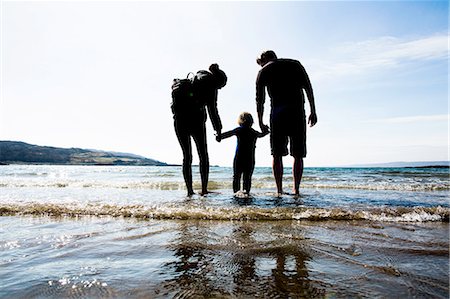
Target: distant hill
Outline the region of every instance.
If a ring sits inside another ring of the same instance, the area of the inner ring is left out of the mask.
[[[166,163],[147,158],[132,154],[83,149],[77,148],[61,148],[45,146],[39,146],[17,141],[0,141],[0,163],[5,164],[52,164],[75,165],[131,165],[154,166],[166,166]]]
[[[431,167],[442,166],[449,167],[450,165],[450,161],[422,161],[418,162],[393,162],[385,163],[363,164],[359,164],[346,166],[349,167],[387,167],[385,168],[392,167]]]

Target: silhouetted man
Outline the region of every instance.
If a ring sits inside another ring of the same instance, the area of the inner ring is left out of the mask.
[[[288,155],[288,150],[287,146],[290,142],[290,153],[294,158],[293,172],[294,182],[294,194],[299,196],[299,189],[300,183],[303,173],[303,158],[306,157],[306,120],[304,106],[305,100],[303,90],[305,91],[309,101],[311,113],[308,119],[308,123],[313,127],[317,122],[317,118],[312,87],[308,76],[304,68],[299,61],[290,59],[278,59],[274,51],[269,50],[262,53],[256,62],[262,67],[258,74],[256,82],[256,99],[259,124],[262,130],[267,127],[263,121],[265,97],[265,87],[271,99],[270,129],[271,131],[271,148],[273,159],[273,172],[276,182],[278,195],[282,195],[283,164],[282,157]]]

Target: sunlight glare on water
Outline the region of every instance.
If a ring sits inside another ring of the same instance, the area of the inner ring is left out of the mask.
[[[448,298],[449,186],[448,171],[440,169],[355,169],[317,168],[305,169],[305,178],[299,198],[291,195],[276,196],[270,168],[256,168],[251,197],[234,197],[231,191],[232,168],[213,167],[210,178],[214,193],[186,198],[180,167],[103,167],[81,166],[10,165],[0,167],[0,282],[0,298],[117,298],[218,297],[222,298],[263,297],[269,298],[286,297],[326,298],[331,297],[377,297],[390,298],[419,297]],[[194,179],[198,190],[199,174],[194,172]],[[292,179],[288,176],[284,182],[287,189]]]

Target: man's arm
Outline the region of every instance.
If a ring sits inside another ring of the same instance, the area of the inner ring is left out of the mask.
[[[262,82],[261,77],[261,71],[260,71],[257,78],[256,83],[256,102],[258,118],[259,125],[262,131],[263,131],[267,130],[268,126],[264,124],[263,119],[264,112],[265,94],[265,86]]]
[[[304,75],[305,80],[305,84],[304,88],[310,105],[310,115],[308,119],[308,123],[311,127],[315,125],[317,122],[317,117],[316,112],[314,95],[311,83],[308,75],[305,70],[302,66],[302,68]]]

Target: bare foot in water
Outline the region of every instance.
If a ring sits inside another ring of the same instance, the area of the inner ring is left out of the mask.
[[[206,192],[202,191],[201,193],[198,193],[202,196],[209,194],[216,194],[221,192],[209,191],[208,189]]]
[[[277,192],[276,194],[275,192],[275,197],[278,198],[283,198],[281,197],[287,193],[284,192]]]
[[[212,192],[209,191],[207,190],[202,190],[199,194],[202,196],[204,196]]]

